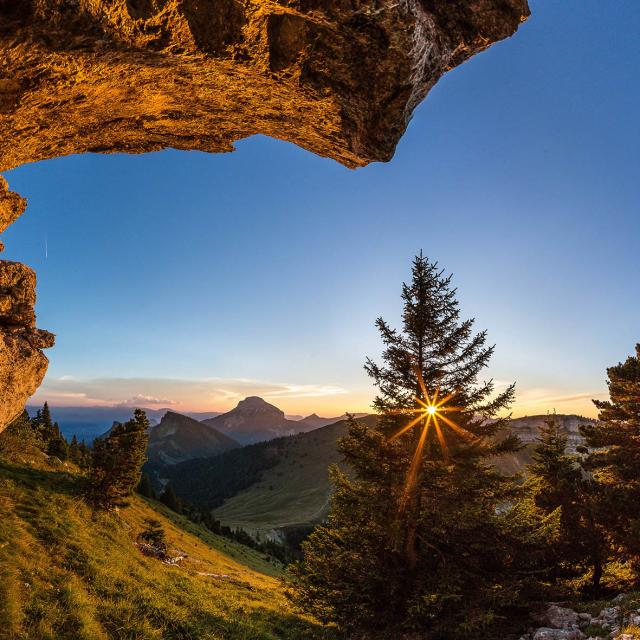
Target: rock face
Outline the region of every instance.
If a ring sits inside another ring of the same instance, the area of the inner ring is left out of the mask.
[[[0,260],[0,431],[22,411],[27,400],[38,388],[47,370],[48,361],[41,350],[53,346],[54,338],[52,334],[35,328],[35,315],[34,311],[36,278],[34,272],[22,264]]]
[[[24,211],[26,207],[26,200],[16,193],[9,191],[6,180],[0,175],[0,233],[2,232],[20,216]]]
[[[0,0],[0,171],[42,159],[83,152],[144,152],[170,147],[218,152],[232,150],[233,141],[259,133],[283,139],[352,167],[390,159],[414,109],[444,73],[495,42],[512,35],[529,14],[527,0],[19,0]]]

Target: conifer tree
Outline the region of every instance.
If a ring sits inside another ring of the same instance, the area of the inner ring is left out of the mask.
[[[140,480],[142,466],[146,459],[145,455],[148,442],[149,422],[144,411],[136,408],[133,418],[124,424],[115,423],[107,437],[95,439],[92,450],[89,495],[91,501],[97,506],[106,509],[126,505],[127,499],[133,492]]]
[[[136,490],[139,494],[147,498],[156,499],[156,494],[154,490],[150,479],[148,473],[143,473],[141,477],[140,481]]]
[[[554,578],[562,577],[571,578],[582,574],[588,569],[591,573],[591,584],[595,592],[599,591],[603,568],[609,552],[606,535],[600,520],[599,499],[599,487],[592,476],[582,467],[580,457],[567,452],[568,435],[561,428],[555,416],[549,416],[541,430],[533,456],[526,487],[531,494],[537,507],[549,514],[557,512],[559,517],[559,527],[551,549],[556,558],[562,559],[554,568]]]
[[[69,459],[76,464],[80,465],[80,450],[78,441],[77,437],[74,433],[71,440],[69,444],[69,449],[68,451]]]
[[[52,425],[47,448],[47,454],[58,458],[64,462],[69,456],[69,446],[66,440],[60,430],[58,423],[57,422]]]
[[[87,469],[91,464],[91,451],[84,441],[83,439],[78,446],[79,455],[79,459],[78,463],[81,469]]]
[[[56,436],[56,435],[49,407],[47,402],[45,402],[42,409],[37,412],[35,420],[35,423],[39,431],[46,448],[48,448],[49,444]]]
[[[428,634],[429,638],[470,638],[495,622],[503,609],[517,601],[529,580],[526,575],[534,556],[526,551],[537,532],[516,521],[504,505],[515,498],[515,487],[490,464],[494,457],[521,447],[516,437],[496,438],[507,422],[501,412],[509,407],[515,394],[513,385],[495,394],[494,382],[479,380],[495,349],[486,344],[486,332],[473,333],[474,320],[461,320],[455,288],[437,265],[421,255],[414,259],[411,282],[402,286],[403,330],[392,329],[382,318],[376,322],[384,344],[382,365],[368,359],[366,369],[380,391],[373,404],[379,416],[375,427],[353,420],[339,447],[354,476],[334,468],[331,473],[335,489],[327,523],[315,530],[303,545],[304,558],[293,568],[292,598],[323,620],[337,623],[348,634],[401,638],[404,632]],[[449,399],[438,411],[434,422],[423,415],[414,428],[401,432],[415,416],[416,397],[433,406],[437,399]]]
[[[609,401],[594,400],[594,404],[599,410],[598,423],[582,428],[587,445],[591,450],[587,462],[601,486],[600,499],[600,511],[613,542],[621,553],[620,559],[630,561],[640,576],[640,343],[636,347],[636,355],[628,357],[625,361],[607,369]]]
[[[180,501],[169,483],[165,488],[163,492],[160,496],[159,500],[168,507],[177,513],[181,513],[182,509]]]

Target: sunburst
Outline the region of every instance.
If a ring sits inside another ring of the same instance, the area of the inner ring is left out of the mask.
[[[443,423],[464,437],[471,437],[470,433],[461,427],[444,414],[450,412],[461,411],[461,408],[449,404],[456,394],[454,391],[439,400],[440,389],[436,388],[432,398],[430,395],[419,367],[413,366],[423,397],[415,397],[417,406],[413,409],[395,411],[391,413],[412,414],[418,414],[389,439],[393,441],[418,426],[423,427],[408,471],[399,509],[404,510],[415,485],[421,465],[423,452],[432,426],[435,431],[445,461],[449,460],[450,456],[443,428]]]

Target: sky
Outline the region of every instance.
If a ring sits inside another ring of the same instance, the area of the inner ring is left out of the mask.
[[[446,75],[417,110],[393,160],[353,171],[287,143],[258,136],[237,143],[235,153],[217,155],[169,150],[140,156],[74,156],[24,166],[5,174],[12,188],[29,198],[29,210],[4,234],[5,258],[23,261],[38,270],[38,325],[57,334],[49,371],[34,401],[62,405],[140,405],[186,411],[228,410],[246,395],[260,395],[289,413],[334,415],[369,409],[375,391],[362,368],[366,357],[378,358],[382,347],[373,323],[378,316],[399,325],[401,283],[409,277],[411,259],[420,249],[453,275],[464,317],[473,317],[497,348],[487,375],[500,385],[517,382],[516,416],[551,412],[596,415],[590,399],[606,397],[606,367],[626,358],[640,339],[640,46],[640,14],[634,0],[532,0],[532,17],[513,38],[498,44]]]

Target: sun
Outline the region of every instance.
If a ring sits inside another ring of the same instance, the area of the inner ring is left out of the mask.
[[[442,426],[446,425],[459,434],[465,437],[470,437],[469,433],[444,414],[448,412],[461,411],[460,407],[451,406],[449,402],[457,393],[453,392],[439,400],[440,389],[436,388],[432,398],[429,394],[420,367],[413,366],[423,398],[415,397],[416,405],[414,409],[404,409],[397,412],[404,414],[417,414],[415,418],[411,420],[389,439],[394,440],[421,424],[422,430],[408,471],[400,506],[401,512],[405,508],[417,479],[421,466],[423,452],[432,424],[446,462],[450,459],[449,451]]]

